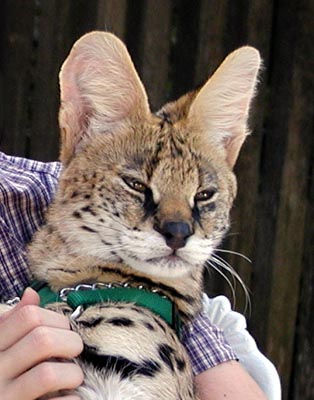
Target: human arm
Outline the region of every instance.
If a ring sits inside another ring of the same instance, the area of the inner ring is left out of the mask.
[[[237,360],[238,358],[226,340],[222,330],[211,322],[208,316],[204,313],[200,313],[196,318],[185,325],[183,330],[182,341],[190,358],[193,372],[195,376],[195,381],[201,400],[217,400],[224,399],[237,400],[241,398],[256,400],[264,400],[267,398],[256,382],[247,372]]]
[[[220,399],[229,400],[266,400],[266,397],[258,385],[242,367],[237,361],[226,361],[195,376],[195,383],[201,400],[222,400]]]
[[[194,375],[198,375],[205,371],[217,366],[222,363],[233,360],[239,360],[240,365],[249,376],[262,390],[268,400],[280,400],[282,397],[280,379],[277,371],[274,365],[260,352],[254,339],[248,331],[245,317],[241,314],[233,311],[229,300],[224,296],[219,296],[212,298],[203,295],[203,312],[186,326],[185,332],[188,333],[185,337],[190,339],[184,343],[191,358]]]
[[[80,385],[83,380],[83,374],[80,368],[75,364],[68,362],[50,361],[55,357],[59,359],[70,359],[81,353],[83,347],[82,342],[77,333],[71,331],[67,319],[62,315],[39,307],[39,297],[33,290],[27,289],[18,305],[0,316],[0,391],[2,400],[10,400],[14,399],[33,400],[45,394],[63,389],[71,389]],[[79,397],[69,395],[61,398],[69,400],[77,400]]]

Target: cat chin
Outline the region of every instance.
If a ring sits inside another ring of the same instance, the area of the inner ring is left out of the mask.
[[[155,277],[165,278],[172,279],[181,278],[191,273],[192,270],[195,269],[195,265],[190,264],[183,260],[179,257],[161,257],[150,259],[145,261],[141,260],[137,260],[128,257],[124,258],[123,256],[124,260],[123,261],[136,270]]]

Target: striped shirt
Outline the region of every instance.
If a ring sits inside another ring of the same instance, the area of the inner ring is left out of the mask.
[[[44,221],[44,214],[53,197],[62,167],[60,163],[56,162],[45,163],[17,157],[8,156],[0,152],[0,299],[6,300],[18,295],[30,284],[30,274],[26,259],[25,247],[30,241],[34,233]],[[202,312],[194,320],[183,327],[182,341],[190,357],[194,374],[198,374],[222,362],[236,359],[235,354],[225,340],[222,332],[210,322],[209,318]]]

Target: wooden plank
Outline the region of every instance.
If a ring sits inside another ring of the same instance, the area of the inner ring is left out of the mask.
[[[308,119],[307,109],[302,98],[302,76],[300,66],[304,69],[304,64],[299,64],[300,49],[302,48],[302,37],[299,33],[304,23],[304,16],[293,0],[288,3],[283,1],[278,3],[276,24],[274,34],[273,57],[274,61],[270,80],[272,97],[270,104],[268,126],[269,133],[264,139],[265,147],[264,151],[260,202],[258,211],[257,264],[259,273],[254,282],[254,289],[258,299],[264,299],[255,303],[256,312],[253,318],[252,326],[263,341],[263,347],[274,361],[278,368],[282,379],[284,398],[288,398],[299,291],[299,284],[302,267],[302,252],[303,246],[306,205],[305,195],[307,175],[309,165],[309,142],[311,135],[300,121]]]
[[[297,332],[294,349],[293,372],[291,383],[291,389],[290,398],[297,400],[312,400],[314,397],[314,363],[313,359],[314,349],[314,320],[313,316],[314,302],[314,251],[313,247],[314,241],[314,226],[312,222],[314,219],[314,140],[312,146],[312,154],[311,158],[312,162],[308,183],[306,221],[303,260],[303,270],[301,284],[301,293],[298,311]],[[313,131],[314,112],[313,111],[313,81],[313,68],[307,68],[302,71],[311,79],[306,81],[309,85],[304,91],[308,96],[312,98],[312,102],[307,105],[309,113],[308,117],[313,116],[306,122],[310,124],[309,129]],[[312,97],[310,94],[308,88],[312,88]],[[309,33],[309,40],[311,35]]]
[[[249,289],[252,287],[252,280],[255,272],[255,233],[258,222],[257,218],[258,196],[260,173],[261,152],[264,134],[264,121],[268,96],[267,84],[269,72],[267,68],[269,58],[273,16],[272,4],[266,0],[256,0],[251,2],[247,8],[246,20],[242,22],[243,28],[239,35],[237,44],[233,38],[236,47],[246,44],[256,47],[261,53],[266,69],[261,71],[257,94],[252,106],[249,126],[251,130],[251,134],[247,139],[241,152],[235,168],[238,184],[238,193],[232,213],[232,231],[238,233],[229,237],[227,245],[232,251],[241,253],[250,259],[251,264],[244,258],[234,255],[228,257],[229,263],[234,267]],[[237,310],[244,312],[246,299],[243,291],[239,285],[236,292],[237,304]],[[241,25],[241,13],[238,21],[234,21],[235,26]],[[255,293],[251,289],[251,295],[254,307]],[[247,313],[248,319],[251,313]]]
[[[35,21],[35,34],[34,41],[32,73],[31,78],[32,82],[31,103],[32,119],[30,127],[31,146],[29,155],[33,158],[45,161],[53,160],[58,157],[59,149],[59,131],[57,118],[59,105],[59,95],[58,76],[60,67],[75,40],[83,34],[94,29],[97,19],[97,8],[98,2],[94,0],[88,2],[68,0],[67,1],[55,0],[48,1],[46,0],[38,4],[39,9],[37,18]]]
[[[167,0],[157,1],[159,0],[146,0],[145,7],[143,13],[143,22],[142,33],[139,42],[139,48],[138,55],[141,60],[140,67],[141,77],[147,91],[152,110],[156,111],[164,104],[167,99],[169,67],[169,58],[171,38],[171,11],[172,13],[171,3]]]
[[[214,71],[227,54],[222,38],[227,25],[227,10],[229,2],[228,0],[224,0],[217,2],[210,2],[202,0],[200,7],[200,16],[198,33],[197,50],[195,60],[195,71],[194,84],[198,85],[205,81]]]
[[[4,105],[5,101],[4,88],[4,70],[3,59],[5,44],[5,39],[4,41],[5,33],[5,2],[0,2],[0,151],[1,149],[2,138],[5,136],[4,128],[5,126],[4,122],[5,114]]]
[[[141,62],[141,58],[140,39],[142,34],[143,24],[143,20],[144,8],[145,0],[140,0],[136,1],[132,1],[128,2],[126,23],[125,32],[125,42],[128,48],[133,61],[136,67],[137,71],[141,72],[142,65]]]
[[[190,90],[194,89],[195,75],[195,55],[196,57],[199,30],[198,25],[200,17],[200,11],[201,1],[197,0],[192,2],[188,0],[174,0],[173,16],[172,23],[172,44],[170,56],[171,63],[170,80],[170,98],[175,99]]]
[[[55,30],[54,17],[57,11],[57,1],[46,1],[37,5],[37,15],[34,24],[34,31],[32,57],[31,74],[29,78],[31,89],[29,94],[30,102],[29,110],[30,116],[29,127],[30,147],[28,155],[32,158],[45,161],[57,159],[58,155],[58,144],[59,134],[57,124],[58,92],[58,86],[56,62],[55,57]]]
[[[291,397],[296,400],[309,400],[314,398],[314,364],[313,360],[314,348],[314,321],[313,317],[314,301],[314,294],[313,290],[314,286],[314,209],[314,138],[311,134],[314,130],[314,58],[307,59],[314,40],[311,17],[314,13],[314,6],[313,2],[305,0],[304,15],[303,36],[300,45],[302,52],[301,72],[303,77],[303,86],[302,95],[305,95],[306,110],[304,110],[303,126],[312,137],[312,150],[310,158],[310,165],[308,178],[307,205],[303,261],[303,271],[301,285],[301,293],[298,317],[297,334],[295,342],[293,386]]]
[[[293,31],[283,28],[292,25],[286,8],[282,4],[277,11],[277,17],[273,31],[273,49],[269,66],[269,74],[268,89],[271,94],[267,104],[264,124],[265,130],[261,159],[259,194],[257,206],[257,219],[255,265],[255,274],[252,286],[256,299],[255,310],[252,316],[252,328],[265,350],[266,346],[266,333],[269,320],[270,296],[264,296],[272,285],[272,272],[273,266],[272,261],[277,219],[277,214],[279,206],[283,163],[286,146],[288,126],[287,115],[291,102],[291,87],[292,69],[291,62],[286,62],[292,58],[291,49],[293,49],[295,36]],[[280,67],[284,63],[286,68]],[[262,303],[257,299],[263,299]]]
[[[115,34],[123,40],[125,39],[127,7],[127,0],[108,0],[106,1],[98,1],[98,7],[96,29],[101,30],[109,31]]]
[[[28,139],[27,131],[29,107],[28,101],[29,87],[29,67],[31,60],[33,22],[35,11],[34,2],[30,0],[18,0],[14,2],[8,0],[1,2],[2,10],[1,17],[3,21],[1,43],[2,41],[1,49],[2,71],[3,77],[1,99],[4,114],[3,121],[3,129],[0,146],[2,151],[12,154],[19,155],[23,155],[27,153]]]
[[[313,243],[309,242],[307,236],[313,236],[312,220],[307,218],[314,214],[310,196],[309,177],[310,166],[313,161],[313,150],[314,92],[313,77],[314,65],[313,58],[309,60],[309,56],[313,44],[314,34],[312,27],[313,23],[314,7],[313,2],[303,0],[299,4],[298,10],[294,18],[297,35],[293,63],[292,90],[293,95],[289,120],[287,148],[283,173],[281,199],[278,214],[278,226],[275,243],[273,267],[274,284],[272,290],[270,312],[272,316],[268,327],[267,348],[277,362],[282,378],[285,398],[287,398],[290,384],[299,300],[302,268],[304,272],[303,278],[313,279],[313,264],[303,265],[304,245],[306,250],[307,262],[313,259],[314,251]],[[309,367],[313,364],[313,360],[307,356],[302,361],[297,353],[295,360],[304,372],[310,375]],[[311,299],[311,282],[303,280],[303,289],[307,292],[309,299],[303,299],[303,312],[312,313],[312,308],[304,309]],[[300,327],[304,333],[305,328],[311,326],[311,322],[306,314],[301,314],[299,318],[303,318],[303,323]],[[305,386],[307,390],[307,398],[303,389],[302,398],[312,399],[310,386],[313,382],[313,376]],[[305,337],[299,337],[299,344],[306,345],[304,339],[312,334],[308,333]],[[311,361],[307,366],[306,361]]]

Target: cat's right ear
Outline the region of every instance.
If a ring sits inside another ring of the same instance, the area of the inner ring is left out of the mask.
[[[61,152],[60,159],[66,165],[76,152],[95,135],[105,134],[109,132],[114,133],[126,125],[143,118],[150,113],[146,92],[139,78],[125,45],[115,35],[105,32],[92,32],[79,39],[74,45],[60,72],[61,107],[59,113],[59,121],[61,132]]]
[[[229,55],[214,74],[200,90],[191,104],[188,117],[204,134],[205,139],[211,142],[217,149],[221,148],[225,153],[226,160],[230,167],[233,168],[242,145],[248,133],[248,114],[251,102],[254,96],[258,78],[258,74],[261,63],[261,59],[258,51],[252,47],[246,46],[235,51]]]

